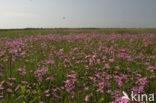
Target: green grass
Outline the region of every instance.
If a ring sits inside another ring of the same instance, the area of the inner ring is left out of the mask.
[[[65,34],[63,35],[73,33],[75,34],[86,33],[102,34],[101,33],[107,34],[114,33],[123,34],[127,33],[132,34],[138,34],[143,33],[147,34],[152,33],[156,33],[156,29],[154,28],[142,28],[138,29],[134,28],[128,28],[130,29],[126,28],[72,28],[74,29],[66,28],[56,28],[52,29],[50,28],[46,29],[45,27],[45,29],[35,28],[37,29],[33,28],[28,28],[24,29],[0,29],[0,37],[2,37],[17,38],[21,37],[40,34],[42,35],[53,34]]]

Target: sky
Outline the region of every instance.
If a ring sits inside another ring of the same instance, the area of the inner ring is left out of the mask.
[[[33,27],[38,28],[54,28],[63,27],[72,28],[87,27],[108,28],[156,28],[156,0],[0,0],[0,27],[1,29],[6,28],[29,28]]]

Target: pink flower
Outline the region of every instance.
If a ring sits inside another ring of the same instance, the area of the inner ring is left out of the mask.
[[[0,77],[3,76],[3,75],[0,71]]]
[[[20,68],[17,70],[21,76],[24,76],[26,73],[25,68]]]
[[[8,80],[13,81],[17,80],[15,79],[17,78],[8,78]]]
[[[97,63],[100,64],[101,63],[99,58],[98,60],[97,58]]]
[[[4,80],[0,82],[1,86],[2,85],[7,82],[4,81]]]
[[[46,80],[54,81],[54,77],[47,77]]]
[[[2,96],[0,96],[0,99],[4,97]]]
[[[86,95],[84,100],[86,101],[84,102],[88,102],[90,97],[94,95],[91,93],[92,94]]]
[[[107,90],[107,93],[110,94],[112,93],[112,90]]]
[[[89,87],[85,87],[84,89],[85,91],[89,90]]]
[[[12,82],[6,82],[7,85],[11,87],[15,84]]]
[[[6,91],[9,93],[12,93],[13,92],[12,89],[8,88]]]
[[[115,59],[109,59],[109,63],[110,61],[111,63],[115,62]]]
[[[18,85],[15,89],[16,92],[20,87],[20,85]]]
[[[88,102],[89,100],[89,95],[85,96],[85,101]]]
[[[34,95],[38,93],[36,92],[35,90],[33,93]]]
[[[64,50],[62,47],[59,51],[59,52],[63,52]]]
[[[50,93],[46,94],[46,97],[49,97],[50,95]]]
[[[117,98],[115,101],[115,103],[130,103],[128,99]]]
[[[48,64],[52,64],[53,65],[54,64],[54,60],[50,60],[49,59]]]
[[[48,89],[44,91],[46,92],[44,93],[49,93],[50,90]]]
[[[44,42],[42,43],[41,44],[41,48],[44,49],[46,47],[46,43]]]
[[[61,89],[64,90],[65,89],[62,85]]]
[[[0,86],[0,90],[3,90],[4,88]]]
[[[120,66],[115,66],[115,69],[120,70]]]
[[[110,68],[109,64],[105,64],[104,66],[107,70],[108,69]]]
[[[89,59],[89,65],[93,65],[93,60],[91,59]]]
[[[29,82],[26,81],[21,81],[21,84],[25,85]]]
[[[38,69],[34,72],[35,78],[36,76],[41,83],[43,79],[42,76],[47,74],[48,72],[48,67],[45,67],[41,69]]]

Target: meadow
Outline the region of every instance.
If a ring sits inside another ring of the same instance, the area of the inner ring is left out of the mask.
[[[0,103],[150,103],[150,101],[132,101],[125,99],[121,99],[123,90],[130,95],[132,91],[141,94],[143,93],[156,95],[156,29],[120,29],[116,28],[112,29],[93,28],[79,29],[69,29],[65,28],[55,29],[34,29],[29,28],[21,30],[19,29],[7,30],[0,30]]]

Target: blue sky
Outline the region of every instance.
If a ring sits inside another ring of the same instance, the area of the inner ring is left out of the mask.
[[[108,27],[125,27],[129,28],[134,27],[156,27],[156,0],[0,0],[0,28],[16,28],[37,27],[51,28],[56,27]]]

